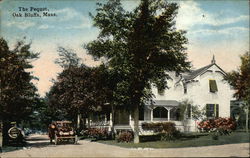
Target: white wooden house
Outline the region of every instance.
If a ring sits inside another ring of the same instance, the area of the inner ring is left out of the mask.
[[[199,69],[189,72],[178,75],[174,72],[168,72],[173,80],[168,80],[169,89],[159,92],[156,87],[152,87],[153,94],[155,95],[152,102],[146,104],[140,111],[140,118],[139,125],[143,122],[155,122],[170,121],[175,123],[177,128],[182,131],[196,131],[196,121],[191,117],[184,121],[178,121],[178,117],[176,111],[178,106],[181,101],[187,100],[191,101],[194,105],[198,105],[201,110],[205,108],[207,117],[230,117],[230,101],[233,100],[233,89],[230,88],[230,86],[223,78],[226,73],[217,65],[214,56],[210,64]],[[119,121],[111,122],[112,115],[106,116],[104,120],[103,124],[109,127],[114,126],[115,129],[132,129],[133,131],[134,124],[133,120],[131,116],[128,112],[124,111],[123,113],[115,113],[115,118],[121,118],[117,120]],[[141,134],[148,134],[141,130]],[[123,115],[122,117],[117,115]],[[190,113],[193,111],[191,109]]]

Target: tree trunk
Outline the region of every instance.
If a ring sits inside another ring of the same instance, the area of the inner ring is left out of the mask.
[[[2,144],[3,140],[3,137],[2,130],[3,132],[2,127],[2,120],[0,120],[0,154],[2,151],[2,146],[3,142]]]
[[[90,128],[90,118],[89,114],[87,118],[88,120],[88,128]]]
[[[77,115],[77,134],[81,133],[80,132],[80,124],[81,120],[80,122],[81,118],[81,114],[79,112]]]
[[[134,143],[139,143],[139,104],[136,104],[134,107]]]
[[[249,120],[249,105],[247,105],[246,110],[246,131],[248,134],[249,130],[249,126],[248,128]]]
[[[115,110],[113,104],[111,107],[112,112],[111,110],[111,113],[112,117],[110,121],[112,122],[111,129],[111,138],[114,139],[115,139],[115,135],[114,126],[114,116]]]

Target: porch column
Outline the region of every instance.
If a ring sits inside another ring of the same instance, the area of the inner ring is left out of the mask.
[[[107,115],[105,113],[105,116],[104,121],[106,125],[107,119]]]
[[[172,109],[168,108],[167,111],[168,109],[168,121],[170,121],[170,110]]]
[[[112,117],[113,117],[111,112],[110,115],[110,125],[112,128],[113,124],[113,122],[112,119],[113,121]]]
[[[129,125],[131,125],[131,123],[132,119],[131,114],[129,114]]]
[[[170,121],[170,112],[172,108],[168,107],[164,107],[166,110],[167,108],[168,114],[168,121]]]
[[[152,122],[153,120],[153,107],[150,111],[151,117],[150,118]]]
[[[81,114],[79,112],[77,115],[77,128],[79,131],[80,126]]]

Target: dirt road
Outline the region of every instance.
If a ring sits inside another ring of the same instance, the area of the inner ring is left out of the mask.
[[[249,157],[249,143],[236,144],[202,147],[179,148],[159,149],[131,149],[114,146],[93,142],[82,140],[79,141],[77,145],[71,144],[64,144],[55,146],[50,144],[47,136],[38,135],[34,135],[28,138],[29,147],[23,149],[10,152],[1,153],[1,157],[62,157],[203,157],[201,156],[210,157]]]

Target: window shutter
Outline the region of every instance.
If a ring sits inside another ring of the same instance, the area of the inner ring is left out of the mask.
[[[215,117],[219,117],[219,105],[217,104],[215,104]]]
[[[209,80],[209,84],[210,92],[214,93],[218,91],[217,85],[215,80]]]
[[[209,113],[210,109],[209,108],[209,104],[206,104],[206,117],[209,117]]]
[[[188,118],[191,118],[191,104],[188,104],[187,109],[187,114]]]

